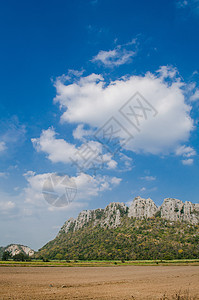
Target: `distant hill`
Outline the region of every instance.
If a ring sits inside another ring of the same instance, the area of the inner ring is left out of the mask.
[[[30,248],[30,247],[18,244],[11,244],[5,247],[0,247],[0,258],[2,258],[3,252],[6,251],[10,253],[11,257],[12,257],[17,254],[22,253],[28,255],[30,257],[34,256],[35,252],[35,251]]]
[[[151,199],[144,199],[140,197],[136,197],[129,208],[124,203],[110,203],[105,209],[101,209],[82,211],[76,219],[72,218],[66,221],[60,230],[56,238],[48,243],[38,251],[37,256],[52,259],[155,259],[195,258],[199,258],[199,204],[194,204],[187,201],[184,203],[177,199],[169,198],[165,199],[162,205],[158,208]]]

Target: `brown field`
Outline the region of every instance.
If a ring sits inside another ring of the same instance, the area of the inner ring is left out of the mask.
[[[120,300],[135,299],[199,299],[199,266],[126,266],[104,267],[9,267],[10,266],[0,268],[0,299],[72,299],[116,299]]]

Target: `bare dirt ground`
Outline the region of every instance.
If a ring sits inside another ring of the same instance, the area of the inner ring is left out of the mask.
[[[0,299],[71,299],[69,300],[78,299],[119,299],[117,300],[138,299],[199,299],[199,266],[118,266],[114,267],[37,267],[0,267]],[[181,298],[176,296],[176,293],[182,295],[187,295]]]

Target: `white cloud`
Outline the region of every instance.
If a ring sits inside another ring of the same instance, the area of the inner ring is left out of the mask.
[[[57,77],[59,80],[60,81],[63,83],[67,81],[69,81],[73,79],[75,80],[77,78],[83,75],[84,71],[85,70],[78,71],[80,70],[69,69],[67,74],[62,74],[61,76]],[[53,78],[52,81],[53,83]]]
[[[38,152],[42,151],[48,154],[48,158],[53,162],[58,162],[71,163],[71,156],[72,158],[77,150],[76,147],[72,144],[67,142],[63,139],[56,139],[56,135],[57,135],[53,128],[49,128],[48,130],[43,130],[41,135],[40,138],[35,138],[31,139],[32,142],[35,148]]]
[[[109,67],[118,66],[129,62],[133,56],[135,56],[136,53],[133,51],[129,51],[125,50],[125,49],[121,51],[122,50],[117,48],[113,50],[105,51],[101,50],[92,60],[94,62],[98,62],[98,61]]]
[[[65,86],[61,81],[57,80],[55,84],[57,91],[57,95],[54,101],[60,104],[60,107],[66,109],[61,118],[62,122],[77,123],[90,125],[91,129],[100,128],[113,116],[133,135],[133,139],[125,145],[126,149],[131,151],[158,154],[162,153],[166,154],[173,151],[180,143],[188,140],[193,126],[193,121],[190,116],[191,107],[185,103],[185,98],[183,92],[186,86],[177,75],[177,70],[170,67],[161,67],[156,74],[147,73],[143,76],[135,76],[127,77],[105,84],[103,77],[97,74],[92,74],[86,77],[81,77],[79,81]],[[126,103],[126,101],[138,91],[158,112],[154,118],[152,113],[147,116],[147,120],[143,120],[144,116],[142,115],[139,120],[141,123],[140,128],[140,132],[136,131],[134,126],[119,113],[119,109]],[[124,138],[122,131],[119,138]]]
[[[181,146],[179,146],[176,150],[176,155],[180,156],[181,155],[185,157],[190,157],[196,155],[196,152],[192,147],[183,145]]]
[[[99,62],[103,64],[104,66],[109,67],[119,66],[127,63],[131,62],[133,56],[134,57],[136,55],[136,51],[128,50],[127,49],[128,46],[136,45],[136,39],[134,39],[130,42],[122,45],[117,45],[113,50],[105,51],[101,50],[94,58],[93,56],[92,62]]]
[[[192,165],[194,161],[194,160],[190,158],[188,159],[182,160],[182,164],[185,165]]]
[[[108,169],[115,169],[117,166],[118,164],[115,160],[111,160],[107,163]]]
[[[87,201],[95,197],[96,197],[102,192],[109,190],[120,184],[121,178],[116,177],[102,176],[92,176],[82,173],[81,173],[76,176],[72,176],[71,179],[75,186],[77,190],[75,197],[73,202],[68,205],[72,208],[83,205],[78,202]],[[29,171],[24,175],[29,185],[24,189],[25,195],[25,202],[33,205],[42,207],[45,203],[44,197],[42,193],[43,188],[49,182],[49,178],[53,178],[64,179],[66,175],[56,175],[55,173],[51,173],[37,174],[31,171]],[[55,189],[58,194],[61,195],[65,192],[65,185],[55,185]]]
[[[94,196],[98,196],[100,192],[107,190],[111,190],[115,184],[116,184],[116,185],[120,183],[121,179],[117,177],[117,183],[116,182],[114,178],[106,176],[92,176],[82,173],[75,177],[71,177],[75,180],[77,187],[77,191],[78,191],[77,195],[78,199],[89,199],[89,198]]]
[[[68,75],[71,76],[79,77],[83,75],[84,71],[85,70],[78,71],[80,70],[69,69],[68,71]]]
[[[1,141],[0,144],[0,152],[2,152],[6,149],[6,145],[5,142]]]
[[[165,78],[169,78],[171,79],[175,78],[175,77],[178,73],[177,69],[171,66],[161,66],[159,70],[157,70],[157,74],[158,72],[160,76],[159,77],[164,80]]]
[[[111,180],[111,183],[117,185],[119,185],[122,180],[122,179],[117,177],[113,177]]]
[[[190,99],[191,101],[195,101],[199,100],[199,89],[196,89],[193,95],[191,95]]]
[[[73,136],[75,139],[84,140],[84,138],[90,135],[90,136],[94,134],[94,131],[92,130],[85,130],[84,128],[84,124],[79,124],[73,132]]]
[[[59,162],[73,164],[77,167],[79,171],[94,170],[96,167],[96,170],[104,168],[105,166],[109,169],[113,169],[117,167],[117,161],[113,160],[111,154],[103,154],[103,149],[102,144],[96,141],[90,141],[83,143],[78,147],[68,142],[63,139],[56,138],[56,133],[52,127],[47,130],[43,130],[40,137],[31,139],[33,145],[38,152],[43,152],[48,155],[48,159],[55,163]],[[80,139],[83,137],[82,132],[77,130],[74,135]]]

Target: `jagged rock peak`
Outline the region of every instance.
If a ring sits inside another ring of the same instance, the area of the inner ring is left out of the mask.
[[[10,245],[6,247],[5,247],[4,251],[5,251],[9,252],[11,256],[17,255],[18,254],[22,252],[23,253],[31,257],[32,256],[33,256],[35,252],[30,247],[22,245],[16,244],[12,244]]]
[[[124,203],[114,202],[107,205],[105,209],[87,210],[83,210],[78,216],[76,219],[71,218],[65,222],[61,229],[59,233],[64,232],[66,233],[70,231],[75,231],[84,227],[84,226],[92,224],[93,226],[100,225],[100,226],[115,227],[121,224],[121,217],[126,213],[127,213],[128,208],[127,207]]]
[[[60,231],[59,234],[63,232],[73,232],[86,226],[99,226],[111,228],[117,227],[121,224],[121,220],[124,215],[138,219],[155,217],[157,216],[173,221],[184,221],[188,222],[192,224],[199,224],[199,204],[194,204],[189,201],[187,201],[184,203],[180,200],[172,198],[166,198],[159,209],[151,198],[145,199],[140,197],[135,197],[132,203],[129,208],[123,203],[115,202],[108,204],[105,209],[85,210],[80,213],[76,219],[71,218],[65,222]]]
[[[194,204],[189,201],[185,201],[185,203],[178,199],[170,198],[165,198],[163,204],[159,207],[160,215],[161,217],[172,221],[185,221],[193,224],[197,224],[199,221],[199,204]]]
[[[139,196],[137,197],[135,197],[131,205],[130,206],[128,216],[140,219],[143,218],[149,218],[153,216],[154,216],[158,209],[153,200],[149,198],[147,199],[142,198]]]

